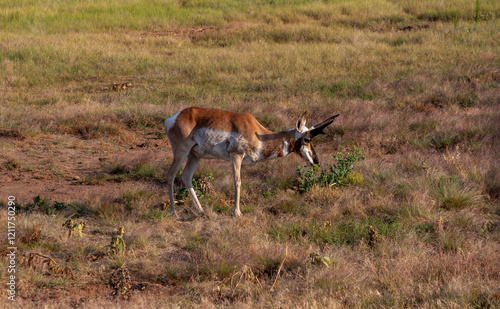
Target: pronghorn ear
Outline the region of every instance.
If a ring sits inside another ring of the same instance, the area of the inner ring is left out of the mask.
[[[337,114],[327,119],[321,123],[316,125],[312,127],[309,131],[312,137],[313,137],[320,134],[325,134],[323,130],[325,128],[332,123],[335,119],[335,118],[339,116],[339,114]]]
[[[305,112],[304,112],[302,116],[297,120],[296,125],[296,129],[298,132],[302,132],[301,129],[302,126],[305,126],[306,122],[306,117],[305,119],[307,111]]]

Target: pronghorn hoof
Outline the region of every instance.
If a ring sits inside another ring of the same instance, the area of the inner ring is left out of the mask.
[[[242,216],[242,213],[240,212],[234,212],[234,217],[237,217],[235,218],[240,217]]]

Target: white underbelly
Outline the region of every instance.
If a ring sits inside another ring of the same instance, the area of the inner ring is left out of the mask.
[[[230,160],[230,147],[234,142],[237,138],[235,133],[211,130],[209,129],[199,129],[193,137],[194,141],[196,144],[192,150],[193,153],[202,158],[213,159],[219,159]]]
[[[254,151],[250,148],[248,142],[242,138],[240,134],[232,132],[228,132],[216,131],[208,129],[199,129],[192,138],[196,144],[191,151],[200,158],[211,159],[220,159],[229,161],[230,159],[231,153],[238,153],[243,154],[243,158],[242,165],[252,165],[261,159],[260,148]]]
[[[215,159],[230,160],[230,154],[227,150],[227,145],[226,143],[222,143],[216,145],[209,148],[202,144],[203,145],[197,145],[193,147],[191,151],[197,156],[201,158],[208,159]]]

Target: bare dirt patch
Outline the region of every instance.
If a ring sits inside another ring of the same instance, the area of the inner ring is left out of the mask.
[[[1,140],[4,144],[12,146],[0,158],[0,179],[3,194],[14,195],[20,203],[29,203],[34,196],[40,195],[52,201],[67,202],[79,201],[98,196],[105,200],[114,198],[124,190],[135,188],[153,187],[161,190],[157,184],[140,182],[132,180],[120,183],[114,182],[108,183],[104,182],[97,185],[79,184],[81,180],[89,176],[102,173],[102,163],[111,160],[123,160],[127,158],[147,157],[153,161],[167,160],[170,156],[167,139],[163,139],[143,137],[136,146],[129,147],[119,146],[111,141],[95,140],[82,140],[72,136],[65,135],[63,136],[47,136],[18,140],[2,137]]]
[[[111,299],[111,289],[106,285],[96,282],[96,283],[83,286],[71,286],[49,287],[41,289],[40,293],[35,293],[31,298],[32,303],[56,303],[63,299],[71,304],[76,305],[84,303],[86,299],[94,299],[98,297],[102,298],[102,297]]]

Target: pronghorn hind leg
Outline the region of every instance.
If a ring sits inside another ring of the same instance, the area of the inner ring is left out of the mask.
[[[198,199],[193,187],[192,181],[193,175],[200,161],[200,158],[192,153],[188,153],[187,162],[182,175],[182,179],[191,196],[192,199],[197,212],[200,213],[205,213]]]
[[[241,166],[242,160],[243,158],[241,154],[238,154],[232,153],[230,157],[231,157],[231,161],[233,173],[235,190],[235,204],[233,213],[235,217],[238,217],[242,215],[240,209],[239,205],[240,201],[240,197],[241,177]]]
[[[189,153],[189,151],[182,152],[178,151],[174,153],[174,158],[172,164],[169,169],[167,173],[167,184],[169,189],[170,209],[170,213],[174,216],[176,216],[175,206],[174,187],[174,182],[175,176],[182,166],[182,164],[186,158]]]

